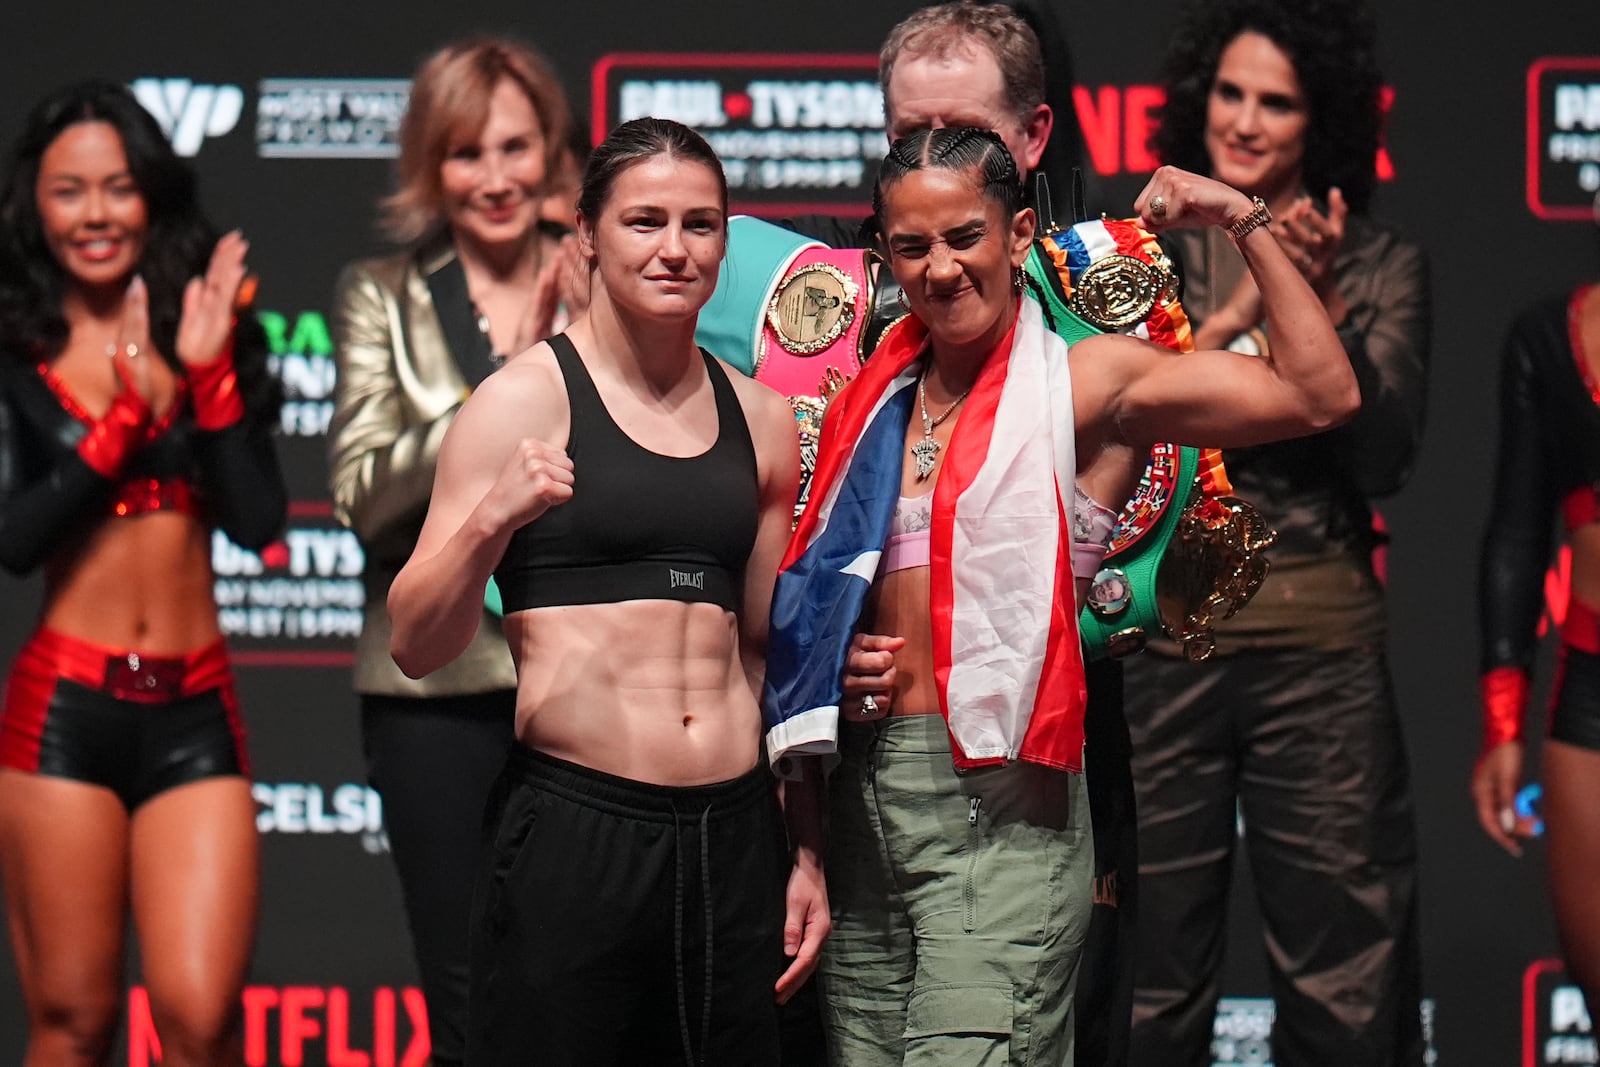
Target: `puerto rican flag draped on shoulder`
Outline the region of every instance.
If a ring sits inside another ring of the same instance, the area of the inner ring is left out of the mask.
[[[935,489],[931,530],[930,597],[936,684],[958,768],[1020,759],[1072,771],[1081,771],[1085,690],[1070,560],[1071,526],[1067,518],[1076,468],[1071,385],[1066,342],[1046,328],[1035,301],[1023,297],[1015,328],[985,364],[960,414]],[[780,569],[774,596],[763,708],[770,757],[836,752],[843,665],[878,565],[900,488],[907,422],[911,417],[927,330],[912,316],[891,329],[857,378],[834,398],[822,431],[811,496]]]

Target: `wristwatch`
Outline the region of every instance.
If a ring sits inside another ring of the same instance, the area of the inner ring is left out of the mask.
[[[1272,217],[1264,200],[1260,196],[1253,197],[1254,208],[1248,213],[1238,219],[1225,229],[1235,241],[1241,240],[1256,228],[1270,222]]]

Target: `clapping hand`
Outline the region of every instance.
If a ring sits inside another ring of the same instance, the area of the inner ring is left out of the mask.
[[[176,337],[177,356],[184,365],[191,367],[208,365],[216,361],[226,348],[234,326],[234,318],[246,280],[245,256],[249,246],[241,232],[234,230],[223,236],[214,249],[205,276],[191,279],[184,290],[182,315]]]

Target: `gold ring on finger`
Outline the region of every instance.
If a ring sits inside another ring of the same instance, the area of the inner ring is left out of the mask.
[[[1151,199],[1149,207],[1152,217],[1157,218],[1164,218],[1167,211],[1167,204],[1163,196],[1158,194]]]

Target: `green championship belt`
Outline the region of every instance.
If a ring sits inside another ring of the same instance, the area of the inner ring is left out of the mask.
[[[1187,659],[1204,660],[1214,649],[1213,625],[1246,604],[1266,575],[1267,561],[1262,553],[1274,537],[1253,507],[1230,496],[1218,451],[1160,443],[1155,446],[1134,495],[1120,511],[1104,565],[1095,575],[1078,625],[1087,658],[1119,657],[1143,648],[1152,635],[1163,634],[1179,641]],[[1177,280],[1155,237],[1134,221],[1100,218],[1040,235],[1025,265],[1028,292],[1040,303],[1047,326],[1070,343],[1111,330],[1134,335],[1183,352],[1192,349],[1188,320],[1177,298]]]
[[[728,248],[716,291],[698,318],[697,342],[727,363],[788,395],[797,420],[802,456],[801,507],[805,503],[825,403],[868,355],[884,329],[907,310],[884,263],[867,252],[832,249],[761,220],[738,216],[730,219]],[[1120,511],[1104,566],[1095,576],[1079,626],[1088,659],[1120,656],[1142,649],[1150,637],[1162,633],[1179,641],[1189,659],[1205,659],[1212,651],[1211,625],[1247,603],[1267,571],[1261,551],[1273,538],[1252,507],[1231,497],[1217,451],[1162,444],[1156,446],[1133,497]],[[1100,219],[1042,233],[1025,265],[1028,292],[1040,303],[1046,325],[1069,343],[1109,331],[1129,333],[1184,352],[1192,347],[1188,322],[1176,296],[1176,278],[1155,237],[1133,221]]]

